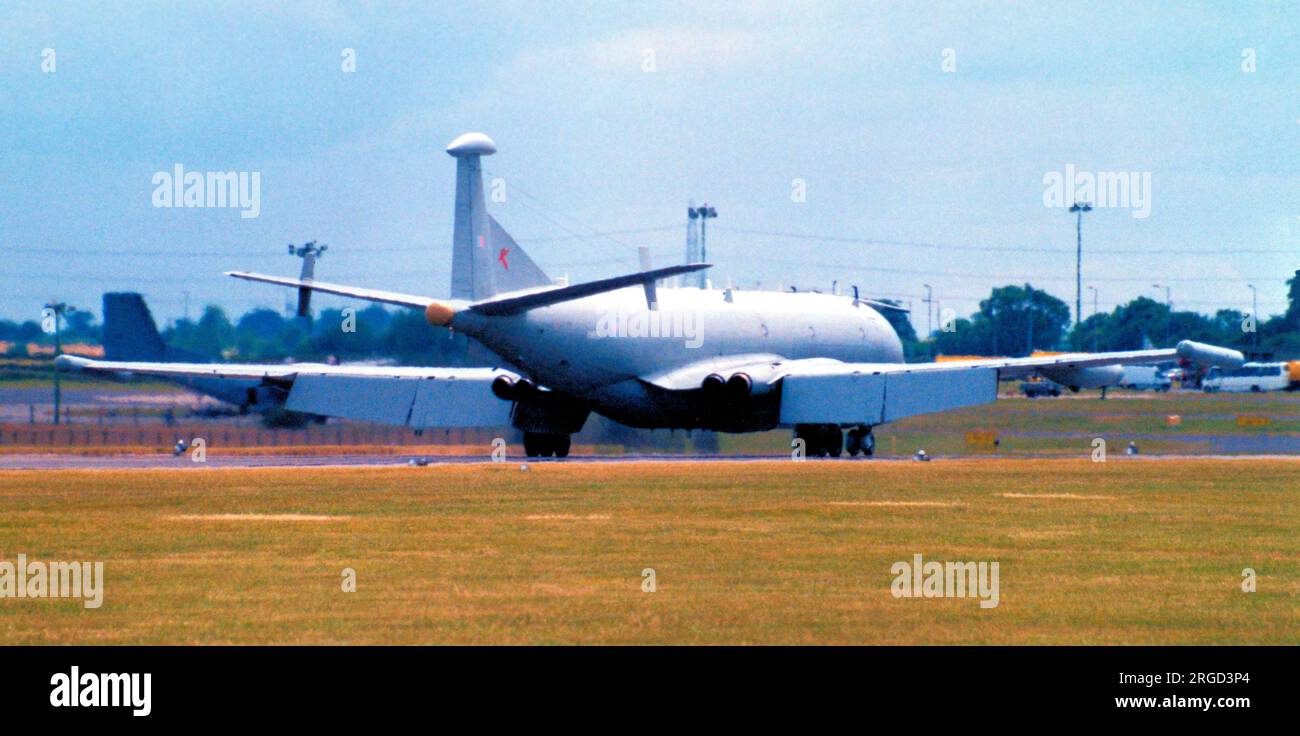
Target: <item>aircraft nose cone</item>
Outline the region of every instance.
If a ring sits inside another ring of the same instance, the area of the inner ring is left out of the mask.
[[[492,139],[483,133],[471,132],[459,136],[448,145],[445,152],[454,157],[460,157],[474,155],[493,155],[497,150],[496,146]]]

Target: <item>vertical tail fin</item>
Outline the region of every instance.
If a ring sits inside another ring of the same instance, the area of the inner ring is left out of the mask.
[[[166,354],[166,347],[158,331],[154,320],[140,293],[104,293],[103,298],[104,332],[103,341],[106,359],[121,361],[162,361]]]
[[[163,341],[150,311],[141,294],[132,292],[105,293],[103,297],[103,342],[106,360],[164,362],[181,362],[204,360],[196,353],[170,347]]]
[[[454,220],[451,298],[477,300],[499,293],[552,284],[550,280],[494,218],[486,212],[481,171],[481,156],[494,154],[497,148],[491,139],[480,133],[467,133],[454,140],[447,148],[447,153],[457,159],[457,181]]]

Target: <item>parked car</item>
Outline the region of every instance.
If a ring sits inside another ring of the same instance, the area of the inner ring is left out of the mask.
[[[1020,385],[1020,389],[1026,397],[1031,398],[1046,396],[1057,397],[1061,395],[1062,391],[1062,387],[1058,384],[1049,380],[1048,379],[1023,381]]]

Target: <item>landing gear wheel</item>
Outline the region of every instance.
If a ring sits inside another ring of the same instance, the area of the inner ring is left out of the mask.
[[[794,434],[795,440],[803,440],[805,457],[840,457],[845,449],[843,434],[837,425],[797,425]]]
[[[819,456],[819,450],[821,446],[818,429],[815,425],[796,425],[794,432],[794,437],[796,441],[803,441],[804,457],[814,457]]]
[[[874,455],[875,441],[874,435],[870,427],[860,430],[862,456],[866,457],[870,457]]]
[[[525,431],[523,441],[526,457],[538,457],[541,453],[542,446],[541,435]]]
[[[829,450],[829,443],[823,426],[813,426],[809,434],[809,439],[810,447],[809,454],[816,457],[826,457]]]
[[[859,428],[853,428],[848,431],[846,436],[845,449],[849,456],[856,457],[862,450],[862,434]]]
[[[840,457],[844,448],[844,440],[842,432],[837,426],[829,425],[824,429],[824,440],[827,452],[832,457]]]
[[[524,439],[525,454],[529,457],[567,457],[571,447],[571,434],[556,434],[537,432],[524,432]]]

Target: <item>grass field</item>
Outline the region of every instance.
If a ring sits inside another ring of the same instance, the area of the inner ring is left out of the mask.
[[[927,463],[892,462],[544,464],[496,464],[354,469],[0,472],[0,559],[103,560],[106,580],[103,607],[92,611],[71,600],[0,599],[0,644],[87,643],[1122,643],[1300,643],[1300,462],[1275,460],[975,460]],[[893,598],[890,566],[917,553],[936,561],[998,561],[1001,605],[983,610],[974,599]],[[1258,573],[1258,593],[1241,592],[1242,568]],[[355,569],[357,592],[341,592],[343,568]],[[655,570],[656,592],[642,592],[643,569]]]
[[[921,448],[933,455],[993,454],[994,448],[977,440],[996,434],[1001,442],[995,453],[1001,455],[1035,456],[1043,454],[1089,456],[1093,437],[1105,438],[1112,452],[1120,452],[1130,439],[1138,442],[1145,453],[1202,454],[1221,452],[1210,438],[1262,438],[1283,436],[1300,437],[1300,392],[1277,392],[1257,394],[1207,394],[1193,391],[1161,393],[1114,390],[1106,400],[1100,400],[1096,391],[1054,399],[1001,398],[996,402],[953,411],[911,417],[876,428],[877,454],[884,456],[910,456]],[[721,436],[720,443],[724,453],[772,453],[789,447],[790,431],[783,430],[766,433]],[[1241,450],[1229,450],[1225,454],[1262,452],[1243,442]],[[1241,423],[1241,417],[1266,421]]]

